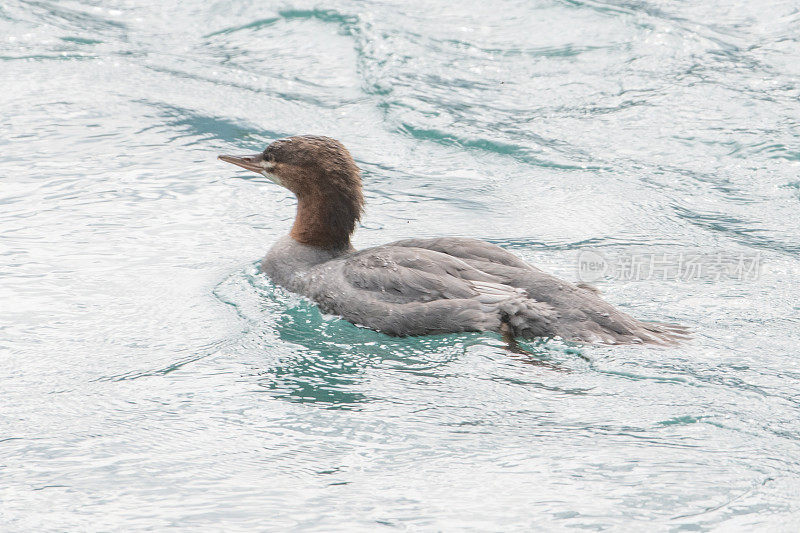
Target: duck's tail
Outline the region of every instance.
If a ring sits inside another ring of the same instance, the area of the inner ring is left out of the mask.
[[[534,299],[523,289],[493,282],[471,281],[471,285],[478,293],[478,299],[484,312],[497,313],[500,319],[499,332],[506,338],[519,338],[526,339],[559,337],[567,341],[594,344],[636,344],[675,345],[690,338],[690,331],[681,325],[662,323],[642,322],[614,308],[593,294],[591,299],[585,300],[583,308],[572,308],[560,312],[551,305]]]
[[[676,324],[655,322],[646,322],[638,321],[639,324],[650,338],[644,337],[641,341],[652,344],[673,345],[692,339],[691,330],[684,326]]]

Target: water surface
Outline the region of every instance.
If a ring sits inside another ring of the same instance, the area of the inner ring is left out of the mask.
[[[795,2],[650,1],[430,2],[31,1],[9,0],[0,7],[0,362],[0,522],[7,531],[191,529],[352,531],[357,530],[796,530],[800,525],[800,284],[800,29],[800,6]],[[326,134],[346,143],[363,169],[368,210],[355,240],[362,247],[410,236],[458,235],[488,239],[564,278],[575,280],[581,250],[616,258],[693,254],[759,259],[756,277],[605,276],[596,281],[608,300],[643,318],[684,323],[695,331],[693,342],[674,348],[572,346],[557,342],[528,344],[529,356],[510,354],[495,335],[472,334],[396,340],[321,314],[313,305],[276,287],[257,272],[256,261],[290,225],[295,205],[290,193],[214,160],[216,154],[256,151],[275,138],[298,133]]]

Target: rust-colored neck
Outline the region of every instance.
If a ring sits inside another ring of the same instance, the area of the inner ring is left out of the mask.
[[[350,194],[331,192],[323,194],[320,190],[305,194],[298,194],[298,203],[296,216],[290,235],[295,240],[303,244],[329,249],[342,250],[350,250],[350,237],[354,230],[362,209],[360,191],[357,198]]]

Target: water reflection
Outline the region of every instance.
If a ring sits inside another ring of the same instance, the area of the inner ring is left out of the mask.
[[[376,398],[365,392],[363,384],[372,369],[406,372],[422,376],[444,376],[446,366],[474,345],[485,343],[488,337],[480,334],[444,335],[401,339],[388,336],[369,329],[358,327],[336,317],[322,314],[316,305],[276,287],[252,265],[246,272],[235,274],[217,287],[215,294],[221,300],[231,305],[250,324],[246,334],[254,344],[265,346],[274,343],[280,346],[279,350],[269,350],[276,357],[270,369],[262,372],[257,382],[273,396],[294,402],[305,403],[311,402],[337,409],[358,409],[360,405]]]
[[[233,306],[251,325],[247,334],[253,340],[242,344],[259,344],[277,355],[269,369],[259,372],[258,384],[274,397],[297,403],[314,403],[326,408],[359,410],[364,403],[379,399],[366,385],[372,371],[397,372],[422,378],[446,378],[449,374],[448,366],[474,347],[488,348],[500,358],[514,364],[534,367],[540,371],[571,372],[564,360],[583,359],[580,347],[545,341],[520,342],[510,345],[491,333],[469,333],[403,338],[391,337],[366,328],[359,327],[337,317],[323,314],[315,304],[275,286],[252,265],[246,272],[235,274],[216,289],[217,297]],[[503,376],[495,376],[491,379],[504,380]],[[278,344],[280,348],[275,350],[273,344]]]
[[[462,337],[447,335],[408,339],[393,338],[371,330],[358,327],[338,318],[324,316],[315,305],[304,301],[284,310],[276,319],[275,330],[281,340],[298,348],[287,354],[259,383],[275,396],[294,402],[312,402],[338,409],[358,409],[360,404],[376,399],[365,393],[363,385],[371,369],[393,370],[430,376],[443,374],[447,365],[474,344],[482,342],[479,334]],[[269,299],[269,293],[262,293],[262,297]]]

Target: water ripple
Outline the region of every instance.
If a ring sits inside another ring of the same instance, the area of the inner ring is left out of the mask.
[[[0,61],[4,67],[0,153],[0,338],[3,415],[0,419],[2,525],[11,531],[194,529],[368,531],[381,527],[429,530],[796,530],[800,472],[798,251],[800,101],[797,5],[780,0],[732,4],[654,0],[568,0],[458,4],[421,2],[239,3],[9,0],[0,6]],[[290,225],[296,208],[290,193],[214,161],[221,151],[258,150],[275,138],[298,133],[328,134],[344,141],[362,168],[368,206],[355,242],[365,246],[413,236],[460,235],[487,239],[559,276],[575,281],[577,254],[584,250],[625,258],[685,253],[758,255],[761,267],[753,279],[624,279],[612,275],[597,281],[606,299],[638,316],[687,324],[696,335],[683,346],[664,348],[575,346],[554,341],[523,344],[526,353],[509,353],[496,335],[474,333],[399,340],[354,326],[271,284],[255,262]]]

